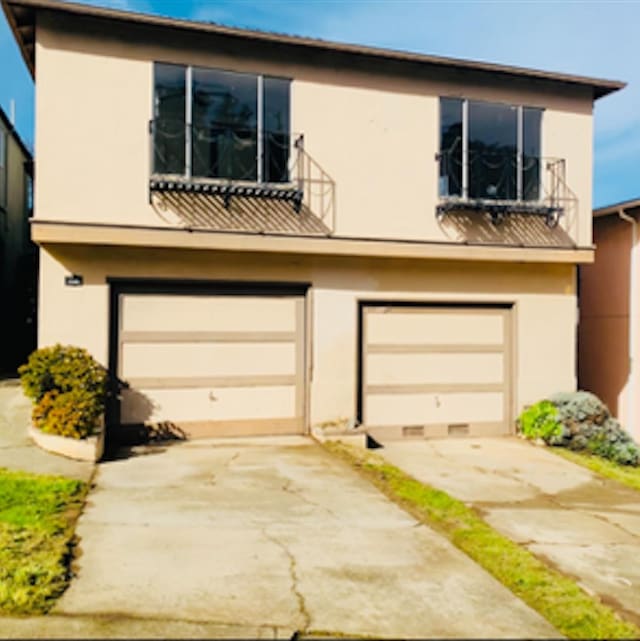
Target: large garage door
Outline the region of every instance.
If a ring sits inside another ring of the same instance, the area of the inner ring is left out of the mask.
[[[364,306],[363,315],[362,419],[365,425],[395,427],[406,435],[489,434],[504,434],[510,431],[509,409],[510,351],[509,329],[510,311],[505,308],[413,306]]]
[[[295,433],[304,431],[304,298],[299,296],[204,295],[120,293],[118,297],[119,320],[118,343],[118,377],[129,385],[122,393],[120,415],[121,424],[162,424],[185,431],[190,436]]]

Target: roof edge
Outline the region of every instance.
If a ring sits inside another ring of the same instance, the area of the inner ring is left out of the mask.
[[[218,35],[287,45],[390,60],[428,64],[473,72],[483,72],[531,78],[592,88],[594,100],[624,88],[626,82],[596,78],[486,62],[423,54],[399,50],[328,41],[314,38],[239,28],[213,23],[172,18],[151,14],[113,9],[57,0],[0,0],[19,47],[31,74],[35,77],[35,63],[15,18],[15,8],[20,7],[27,11],[44,10],[97,18],[115,20],[160,27],[196,31]]]
[[[607,216],[615,214],[621,211],[632,209],[640,209],[640,198],[636,198],[616,203],[595,209],[592,214],[594,218]]]

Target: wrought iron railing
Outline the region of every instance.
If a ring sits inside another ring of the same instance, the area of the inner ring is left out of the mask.
[[[304,205],[332,230],[335,216],[335,182],[306,151],[303,134],[277,130],[259,130],[255,127],[231,125],[188,125],[181,121],[158,119],[149,122],[150,142],[151,191],[174,190],[197,191],[222,195],[227,203],[229,198],[236,195],[275,198],[293,202],[298,211]]]
[[[510,213],[535,214],[544,216],[550,226],[555,226],[563,214],[575,204],[576,198],[566,183],[566,164],[564,159],[534,156],[513,152],[468,149],[464,155],[459,145],[437,155],[439,166],[439,191],[440,201],[436,210],[439,216],[458,210],[475,210],[489,213],[495,222],[499,222]]]
[[[282,184],[292,182],[293,178],[290,171],[299,152],[299,135],[288,131],[266,130],[259,131],[257,127],[231,124],[191,124],[169,119],[157,119],[150,122],[152,169],[154,175],[172,176],[186,178],[205,178],[249,182]]]

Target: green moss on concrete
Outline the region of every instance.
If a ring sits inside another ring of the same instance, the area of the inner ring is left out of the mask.
[[[442,491],[422,483],[387,462],[378,455],[337,442],[326,442],[324,447],[359,471],[385,494],[420,521],[441,533],[526,603],[549,621],[562,634],[570,638],[583,639],[640,638],[640,628],[630,622],[623,620],[615,611],[584,591],[577,583],[543,562],[530,552],[499,533],[482,520],[476,511]]]

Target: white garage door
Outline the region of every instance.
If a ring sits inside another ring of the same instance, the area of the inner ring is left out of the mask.
[[[468,307],[364,306],[363,311],[363,423],[369,427],[392,426],[406,434],[439,436],[450,434],[504,434],[510,431],[509,408],[510,390],[509,309]]]
[[[119,294],[118,377],[130,386],[122,392],[120,415],[121,424],[162,424],[182,430],[189,436],[297,433],[304,431],[304,298],[300,296],[188,295],[126,294]]]

